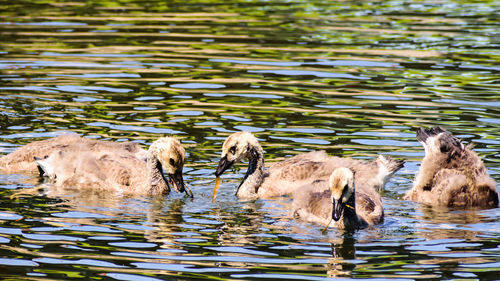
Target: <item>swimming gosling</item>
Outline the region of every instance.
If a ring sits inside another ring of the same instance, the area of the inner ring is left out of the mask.
[[[295,156],[281,162],[273,164],[266,172],[264,165],[264,157],[262,148],[256,138],[251,132],[235,132],[227,138],[223,145],[221,158],[215,173],[218,181],[220,175],[234,164],[241,161],[245,158],[249,160],[249,165],[246,173],[235,194],[240,198],[248,199],[257,198],[268,198],[290,194],[298,188],[317,179],[325,179],[329,177],[332,171],[336,168],[345,166],[353,169],[357,174],[356,181],[361,184],[371,186],[376,189],[381,189],[390,177],[404,165],[404,161],[391,159],[381,155],[374,161],[363,161],[350,158],[333,157],[329,156],[323,151],[315,151]],[[218,183],[213,190],[215,195]]]
[[[185,150],[177,139],[170,137],[163,137],[152,143],[147,152],[133,143],[120,143],[91,140],[75,135],[64,135],[55,138],[31,143],[2,158],[0,162],[8,172],[32,172],[34,168],[42,176],[47,176],[53,181],[55,185],[67,188],[90,188],[104,190],[113,190],[124,194],[158,195],[168,194],[171,189],[169,185],[170,180],[176,192],[184,192],[186,187],[183,180],[182,171],[185,159]],[[168,179],[163,175],[163,169],[165,169]],[[32,164],[27,161],[31,157]]]
[[[114,142],[92,139],[80,136],[74,133],[68,133],[55,137],[33,142],[18,148],[15,151],[0,157],[0,172],[5,173],[16,173],[39,174],[38,165],[34,160],[35,157],[40,158],[46,157],[53,152],[72,146],[77,145],[79,149],[96,153],[108,153],[113,152],[121,155],[126,154],[130,154],[146,161],[147,151],[141,148],[138,143],[126,142]]]
[[[496,190],[494,180],[490,177],[484,164],[480,158],[473,150],[471,144],[464,146],[461,141],[443,128],[438,126],[430,129],[420,128],[416,131],[417,139],[423,146],[425,151],[425,156],[422,162],[418,173],[414,181],[412,189],[407,192],[404,199],[411,200],[430,205],[454,207],[467,207],[471,206],[484,207],[494,207],[498,206],[498,194]]]
[[[318,223],[327,227],[335,227],[341,229],[353,230],[363,228],[370,225],[375,225],[382,222],[384,215],[381,197],[376,190],[369,186],[364,185],[358,186],[355,185],[355,173],[347,167],[341,167],[334,170],[331,174],[328,180],[318,180],[296,190],[293,194],[293,208],[295,217],[307,221]]]

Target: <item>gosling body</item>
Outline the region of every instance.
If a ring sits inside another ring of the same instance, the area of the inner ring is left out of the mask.
[[[38,165],[33,158],[42,158],[56,151],[64,149],[71,149],[72,145],[75,149],[81,149],[95,153],[108,153],[113,152],[121,155],[128,154],[140,159],[146,160],[147,151],[141,148],[138,144],[130,142],[120,142],[120,143],[86,138],[75,134],[64,134],[59,136],[43,140],[30,143],[17,149],[13,152],[3,156],[0,159],[0,171],[3,173],[15,173],[38,174]]]
[[[152,195],[161,195],[168,194],[171,190],[169,180],[177,192],[185,192],[185,187],[182,174],[185,157],[185,151],[179,141],[172,137],[163,137],[154,142],[147,151],[141,148],[136,143],[119,143],[93,140],[81,137],[75,134],[70,134],[31,143],[1,158],[2,171],[21,173],[38,173],[42,176],[47,176],[57,186],[68,188],[92,188],[98,190],[109,190],[127,194]],[[166,175],[162,174],[165,169]]]
[[[472,206],[481,207],[494,207],[498,206],[498,194],[496,189],[494,180],[490,177],[484,164],[480,158],[473,150],[471,145],[464,146],[460,140],[444,129],[440,127],[436,127],[428,129],[420,128],[417,131],[417,140],[423,145],[425,152],[419,171],[414,181],[412,189],[408,191],[404,198],[429,205],[455,207],[468,207]]]

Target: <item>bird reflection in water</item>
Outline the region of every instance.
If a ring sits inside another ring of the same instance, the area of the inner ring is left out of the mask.
[[[327,268],[327,277],[331,278],[342,277],[351,277],[351,272],[355,269],[355,264],[351,261],[355,259],[355,240],[351,233],[345,233],[342,238],[339,239],[338,243],[331,243],[331,249],[332,257],[328,259],[326,266]]]

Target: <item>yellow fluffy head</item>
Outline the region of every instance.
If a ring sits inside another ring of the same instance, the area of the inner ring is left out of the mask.
[[[247,155],[249,151],[249,148],[254,147],[260,147],[259,143],[256,137],[250,132],[243,131],[234,133],[227,138],[223,144],[221,158],[226,157],[229,162],[238,162],[244,159]]]
[[[181,144],[176,138],[172,137],[163,137],[153,142],[152,146],[155,151],[156,156],[162,165],[162,166],[168,174],[173,174],[177,172],[182,171],[185,160],[185,150]]]
[[[352,171],[347,168],[342,167],[334,170],[331,175],[329,179],[329,187],[332,195],[332,199],[344,203],[346,203],[354,191],[354,175]]]

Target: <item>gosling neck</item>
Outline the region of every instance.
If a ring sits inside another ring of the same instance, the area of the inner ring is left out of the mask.
[[[344,209],[342,217],[345,229],[355,229],[360,228],[361,224],[361,222],[356,212],[355,191],[351,194],[351,195],[347,201],[345,207],[344,205]]]
[[[253,146],[248,149],[247,157],[249,161],[249,165],[246,173],[235,194],[240,198],[256,198],[258,189],[263,182],[264,174],[264,158],[262,148],[259,146]]]
[[[170,193],[170,188],[164,175],[162,166],[156,155],[156,149],[153,144],[147,152],[147,161],[148,183],[149,183],[148,190],[148,195],[162,195]]]

